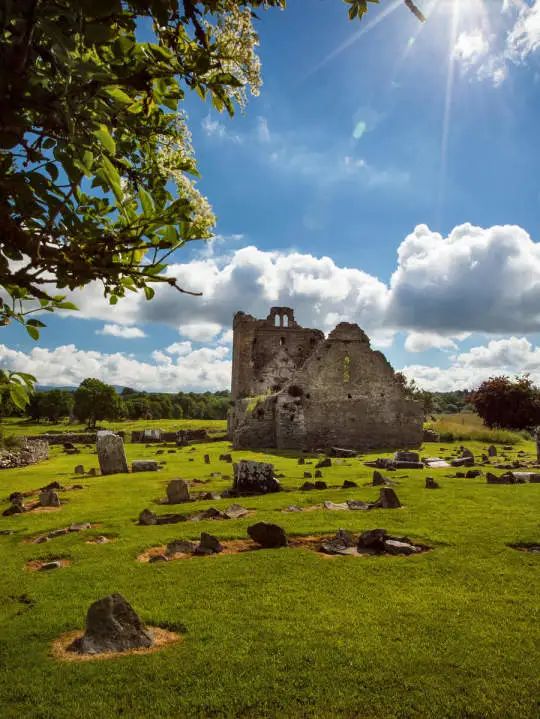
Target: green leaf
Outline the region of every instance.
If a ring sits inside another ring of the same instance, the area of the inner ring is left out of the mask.
[[[80,309],[73,303],[68,301],[64,302],[56,303],[56,307],[59,309],[70,310],[76,310]]]
[[[107,127],[103,124],[101,124],[98,129],[93,132],[94,136],[98,139],[101,144],[109,153],[114,155],[116,152],[116,144]]]
[[[27,332],[33,340],[38,340],[40,335],[39,330],[35,327],[27,324],[25,327]]]
[[[106,93],[114,100],[122,104],[132,104],[133,100],[128,94],[116,86],[111,86],[105,88]]]
[[[155,209],[154,201],[151,196],[142,185],[138,188],[138,193],[142,208],[145,215],[150,216],[154,213]]]
[[[27,389],[22,385],[11,381],[9,388],[9,395],[11,400],[15,406],[19,409],[23,409],[27,405],[29,401],[29,397]]]
[[[112,305],[116,305],[118,301],[118,297],[114,294],[109,297],[109,303]]]
[[[103,174],[110,188],[114,194],[119,203],[123,201],[123,193],[121,187],[121,182],[119,173],[108,157],[104,156],[102,159],[102,163]]]
[[[154,296],[155,295],[155,291],[152,287],[146,286],[144,288],[144,293],[146,297],[147,300],[151,300]]]

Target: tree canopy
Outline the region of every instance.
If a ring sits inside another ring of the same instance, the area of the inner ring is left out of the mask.
[[[486,426],[493,427],[515,429],[526,429],[540,424],[540,391],[526,374],[513,380],[505,376],[493,377],[483,382],[476,391],[471,394],[470,401]]]
[[[94,428],[98,420],[113,420],[122,417],[122,405],[121,400],[114,387],[94,378],[86,378],[74,393],[74,397],[73,414],[81,421],[86,421],[90,428]]]

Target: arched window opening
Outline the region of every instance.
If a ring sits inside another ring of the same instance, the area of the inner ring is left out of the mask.
[[[274,321],[275,327],[279,327],[280,325],[280,319],[281,319],[279,315],[277,313],[274,318]]]
[[[284,327],[288,327],[289,325],[289,320],[288,315],[284,315],[282,319],[283,321],[283,323],[282,323]]]

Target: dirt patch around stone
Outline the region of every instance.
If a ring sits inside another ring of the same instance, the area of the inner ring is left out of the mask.
[[[41,559],[31,560],[26,563],[25,569],[30,572],[35,572],[40,571],[44,572],[49,571],[54,571],[55,569],[64,568],[72,564],[71,560],[66,558],[50,558],[46,559]]]
[[[86,540],[85,543],[88,544],[100,545],[105,544],[112,543],[117,541],[118,537],[113,535],[99,535]]]
[[[79,630],[69,632],[62,635],[54,641],[51,646],[51,654],[53,658],[59,661],[72,662],[82,662],[103,660],[119,658],[130,655],[149,654],[156,653],[165,647],[183,640],[182,635],[176,633],[156,626],[147,626],[147,629],[152,633],[154,640],[153,646],[148,648],[135,649],[119,652],[105,652],[98,654],[80,654],[66,649],[75,641],[85,633]]]
[[[508,546],[513,549],[524,552],[535,554],[540,554],[540,543],[520,543],[516,544],[509,544]]]
[[[191,553],[178,552],[168,555],[166,545],[157,546],[146,550],[137,556],[137,561],[144,563],[150,563],[157,562],[156,557],[160,557],[164,561],[171,561],[205,557],[217,557],[225,555],[233,555],[255,551],[262,551],[266,549],[250,539],[220,540],[222,552],[205,555],[198,555]],[[332,540],[334,535],[316,535],[288,537],[288,546],[278,549],[305,549],[315,552],[322,558],[331,559],[341,555],[331,555],[321,551],[321,543]],[[414,544],[418,549],[418,554],[431,550],[429,546],[421,544]],[[368,552],[358,552],[347,556],[361,557],[374,556]]]
[[[66,536],[66,535],[98,528],[102,525],[99,523],[74,523],[68,527],[58,528],[60,529],[50,530],[47,534],[34,535],[21,540],[25,544],[39,544],[48,542],[61,536]]]

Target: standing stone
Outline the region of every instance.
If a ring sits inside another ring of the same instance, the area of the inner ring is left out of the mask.
[[[322,459],[315,465],[316,470],[317,469],[318,469],[332,466],[332,462],[330,458],[327,457]]]
[[[239,494],[263,494],[277,492],[281,489],[279,481],[274,476],[274,468],[272,464],[245,460],[239,462],[234,464],[234,473],[233,490]]]
[[[139,516],[139,524],[147,526],[152,525],[156,525],[158,522],[158,518],[156,514],[148,509],[144,509]]]
[[[190,498],[189,485],[184,479],[176,479],[169,482],[167,486],[167,498],[169,504],[176,504],[190,501],[191,497]]]
[[[425,488],[428,489],[436,489],[440,488],[440,485],[436,482],[434,478],[430,477],[427,477],[425,481]]]
[[[401,504],[394,490],[390,487],[383,487],[380,491],[380,496],[379,500],[380,506],[385,509],[394,508],[400,508]]]
[[[150,648],[155,641],[131,606],[120,594],[114,593],[95,602],[89,608],[86,619],[86,630],[84,636],[75,640],[67,649],[80,654],[98,654],[106,652],[118,652],[142,648]]]
[[[205,464],[210,464],[210,456],[207,454],[204,455],[204,460]]]
[[[386,481],[382,474],[378,471],[374,469],[372,480],[372,485],[374,486],[378,486],[383,485],[387,482]]]
[[[53,490],[45,490],[39,494],[39,502],[42,507],[60,507],[61,503],[57,493]]]
[[[497,450],[495,446],[494,445],[490,445],[487,450],[487,453],[489,457],[493,457],[497,456]],[[537,443],[537,447],[538,449],[538,445]]]
[[[284,530],[277,525],[270,523],[260,522],[256,524],[249,526],[247,531],[249,536],[258,544],[266,548],[273,548],[287,546],[288,542],[287,537]]]
[[[323,476],[322,472],[319,470],[315,470],[314,474],[314,478],[322,478]]]
[[[79,464],[74,469],[74,473],[83,475],[85,473],[83,465]]]
[[[96,446],[101,473],[105,475],[128,472],[128,466],[124,449],[124,444],[122,438],[110,431],[99,431],[97,435],[97,441]]]

